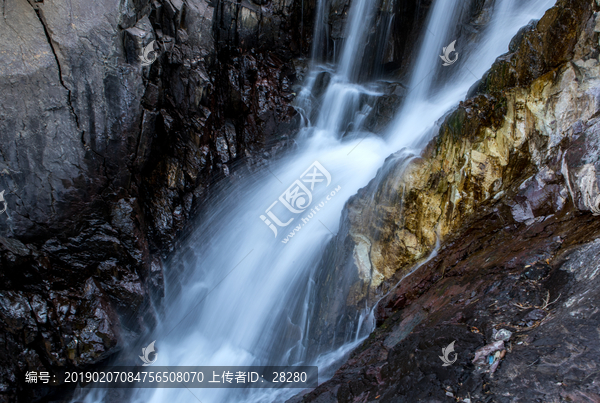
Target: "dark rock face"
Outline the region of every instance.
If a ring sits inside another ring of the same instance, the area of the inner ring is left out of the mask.
[[[379,75],[393,73],[401,75],[408,70],[415,60],[420,37],[423,33],[426,18],[433,2],[429,0],[407,1],[389,0],[382,0],[376,18],[376,30],[367,37],[367,52],[364,57],[361,70],[366,77],[371,77]]]
[[[49,391],[33,391],[23,385],[25,372],[60,366],[79,368],[99,363],[119,350],[131,337],[154,326],[164,291],[161,257],[168,252],[194,210],[210,193],[210,185],[264,164],[285,149],[296,124],[294,110],[290,105],[310,42],[313,1],[234,2],[197,0],[63,2],[15,0],[3,5],[0,23],[1,51],[0,76],[0,187],[8,209],[0,218],[0,339],[5,347],[0,352],[0,401],[33,401]]]
[[[172,249],[174,238],[189,216],[194,205],[201,203],[210,194],[209,184],[233,174],[231,168],[243,159],[247,168],[253,170],[286,148],[297,122],[291,102],[295,95],[292,87],[297,83],[297,70],[302,71],[303,62],[297,58],[310,48],[306,36],[313,31],[298,24],[302,18],[311,19],[311,2],[274,2],[261,7],[254,3],[218,2],[215,9],[205,2],[192,9],[187,6],[174,15],[184,18],[183,28],[174,29],[168,9],[156,9],[149,17],[165,50],[151,70],[145,100],[145,116],[155,131],[140,144],[151,157],[143,165],[140,179],[142,196],[149,220],[148,225],[159,249]],[[193,30],[199,20],[203,26]]]
[[[131,165],[135,155],[141,115],[144,82],[139,65],[127,63],[122,57],[124,50],[120,28],[140,19],[150,6],[137,3],[129,6],[97,2],[92,4],[55,2],[44,4],[17,0],[4,5],[0,27],[4,57],[0,63],[0,85],[3,94],[0,110],[0,182],[8,207],[0,220],[0,273],[1,283],[0,336],[5,347],[0,354],[1,397],[11,400],[18,394],[30,401],[32,392],[14,388],[24,382],[24,372],[59,366],[87,365],[109,357],[123,339],[123,333],[142,330],[153,324],[153,311],[149,304],[150,258],[147,240],[143,232],[141,210],[131,186]]]
[[[421,42],[427,34],[423,28],[432,4],[429,0],[411,2],[383,1],[377,11],[375,28],[367,38],[367,45],[360,72],[365,78],[381,77],[378,90],[383,94],[368,103],[371,109],[364,123],[366,129],[378,133],[382,131],[390,124],[406,94],[410,71],[410,67],[415,65]],[[478,40],[477,34],[487,28],[494,5],[494,0],[465,1],[465,6],[458,10],[456,16],[461,22],[449,36],[463,44],[464,52],[469,52],[467,44]],[[437,70],[436,81],[443,82],[447,79],[448,70]]]
[[[503,216],[484,216],[446,245],[437,257],[419,269],[379,304],[378,315],[380,326],[337,372],[333,379],[297,400],[307,402],[370,402],[461,401],[470,397],[470,402],[597,401],[600,390],[591,375],[599,358],[596,329],[600,323],[600,317],[593,306],[599,297],[597,259],[600,222],[590,214],[568,213],[526,229],[522,226],[504,226]],[[512,336],[503,344],[504,354],[492,375],[487,354],[484,363],[478,367],[473,362],[476,351],[496,341],[494,332],[502,329],[511,330]],[[443,367],[443,349],[454,341],[457,360],[451,365]],[[540,273],[531,280],[530,273],[534,270]]]

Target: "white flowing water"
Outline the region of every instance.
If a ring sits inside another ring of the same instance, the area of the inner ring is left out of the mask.
[[[151,335],[140,341],[140,347],[156,339],[158,354],[157,366],[181,366],[319,365],[320,373],[329,374],[346,354],[373,330],[373,321],[361,315],[342,348],[320,349],[320,355],[307,361],[308,337],[316,264],[327,244],[338,230],[342,211],[347,200],[374,177],[387,156],[404,147],[417,150],[442,116],[464,98],[469,88],[491,65],[496,57],[505,52],[513,35],[533,18],[539,18],[554,2],[550,0],[497,0],[492,18],[468,49],[458,42],[459,62],[443,68],[439,55],[458,32],[461,15],[468,9],[468,0],[436,0],[432,8],[411,78],[406,99],[386,133],[378,136],[362,131],[360,127],[368,108],[360,99],[379,95],[372,85],[356,83],[367,36],[372,27],[375,0],[354,0],[348,18],[346,39],[337,67],[314,66],[297,101],[307,123],[297,137],[298,150],[263,172],[234,187],[220,190],[198,221],[197,228],[181,245],[166,266],[166,271],[181,273],[168,279],[164,318]],[[228,389],[140,389],[133,392],[128,401],[141,403],[190,402],[215,403],[284,401],[300,390],[255,390],[243,393]],[[316,168],[321,180],[311,185],[312,199],[288,198],[292,209],[302,213],[292,214],[290,208],[283,211],[281,197],[316,161],[320,163]],[[319,74],[328,69],[331,79],[320,101],[310,97]],[[320,0],[316,34],[320,39],[325,33],[326,0]],[[111,401],[103,392],[86,395],[85,401]],[[288,226],[282,227],[290,218],[294,219]]]

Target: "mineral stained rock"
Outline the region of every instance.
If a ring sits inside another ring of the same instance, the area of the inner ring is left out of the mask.
[[[533,224],[572,205],[576,210],[598,215],[600,199],[598,180],[598,129],[596,119],[600,78],[595,22],[589,1],[558,2],[531,30],[516,36],[511,47],[513,51],[501,57],[472,91],[473,95],[445,118],[439,130],[420,156],[408,160],[400,157],[402,152],[390,157],[376,179],[351,200],[347,208],[348,236],[353,240],[356,271],[365,266],[371,268],[367,288],[352,299],[359,302],[369,292],[373,301],[386,292],[392,278],[400,277],[416,263],[426,258],[433,250],[438,240],[443,240],[461,230],[474,217],[489,211],[496,211],[514,223]],[[528,53],[535,56],[528,69],[520,62],[524,47],[530,48],[533,42],[539,45]],[[556,32],[575,38],[568,47],[555,48]],[[503,80],[504,84],[501,88],[491,84]],[[502,78],[492,78],[502,70]]]

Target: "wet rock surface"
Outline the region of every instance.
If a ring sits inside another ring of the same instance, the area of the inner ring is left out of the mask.
[[[371,78],[392,74],[398,78],[408,72],[408,68],[416,57],[416,52],[419,47],[415,46],[421,38],[423,25],[433,2],[429,0],[406,1],[392,0],[373,0],[376,4],[373,15],[364,16],[366,24],[368,18],[374,19],[373,25],[375,29],[368,33],[365,39],[367,45],[362,56],[362,65],[360,70],[365,78]],[[329,3],[325,20],[327,35],[327,40],[322,41],[321,54],[316,57],[325,60],[334,60],[341,50],[348,34],[345,29],[350,10],[351,0],[334,0]]]
[[[380,302],[377,308],[378,328],[353,354],[332,379],[303,397],[303,402],[371,402],[458,401],[485,402],[527,402],[596,401],[600,395],[600,387],[595,376],[599,357],[597,328],[600,323],[600,314],[596,306],[599,297],[598,286],[600,269],[596,260],[599,246],[600,222],[592,214],[571,212],[528,227],[524,225],[505,226],[500,216],[485,216],[447,243],[436,257],[418,269]],[[444,366],[443,349],[453,342],[456,355],[448,354],[452,365]],[[494,339],[499,329],[513,333],[507,340]],[[483,353],[481,359],[475,360],[478,351]],[[493,354],[500,351],[494,362]]]

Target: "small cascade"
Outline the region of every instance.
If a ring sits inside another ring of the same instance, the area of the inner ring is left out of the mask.
[[[338,66],[338,76],[351,80],[355,79],[362,61],[362,56],[365,50],[366,36],[370,27],[374,12],[374,6],[378,3],[371,0],[355,0],[352,5],[346,29],[346,38],[343,51]]]
[[[328,44],[329,32],[327,20],[327,9],[328,1],[318,1],[316,11],[316,16],[314,25],[313,44],[311,51],[311,59],[313,62],[326,61],[329,50]]]

